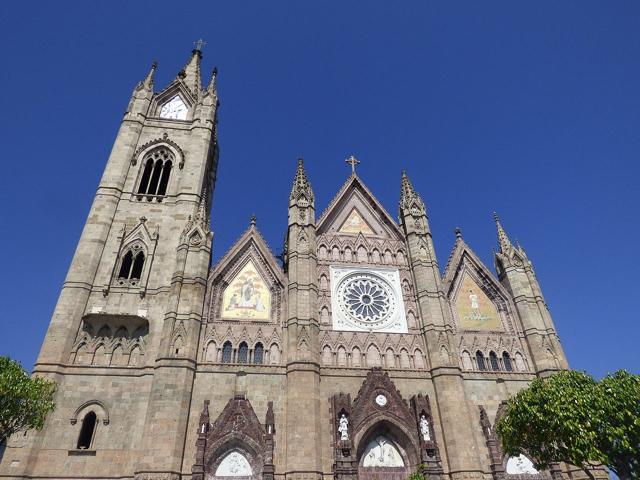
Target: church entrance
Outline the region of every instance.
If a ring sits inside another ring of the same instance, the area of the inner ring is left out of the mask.
[[[377,434],[367,443],[360,458],[358,469],[358,476],[359,480],[405,480],[410,475],[411,471],[407,460],[396,443],[389,435],[381,434]]]

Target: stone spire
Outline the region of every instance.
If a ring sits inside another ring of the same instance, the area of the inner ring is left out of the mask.
[[[408,177],[405,170],[402,171],[401,186],[401,193],[399,206],[400,210],[408,210],[416,214],[426,214],[426,208],[420,196],[415,190]]]
[[[154,60],[148,73],[143,81],[139,82],[136,88],[137,90],[144,89],[149,91],[153,91],[154,75],[158,65],[156,61]]]
[[[296,174],[293,181],[292,190],[290,196],[290,202],[298,202],[303,196],[310,205],[314,202],[314,195],[304,169],[304,162],[302,158],[299,158]]]
[[[506,233],[501,224],[498,216],[495,211],[493,214],[497,229],[498,239],[500,247],[500,253],[507,255],[508,253],[513,247]]]
[[[192,54],[189,60],[183,69],[178,73],[177,78],[181,80],[191,91],[196,97],[200,94],[202,87],[201,83],[200,66],[202,55],[201,50],[197,49],[192,50]]]
[[[209,83],[207,87],[207,93],[217,96],[217,78],[218,72],[217,67],[214,67],[212,71],[211,78]]]

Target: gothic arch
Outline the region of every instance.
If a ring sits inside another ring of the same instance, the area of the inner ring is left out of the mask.
[[[356,469],[360,480],[371,480],[376,477],[383,478],[405,478],[413,471],[419,468],[429,474],[442,474],[442,469],[433,428],[433,422],[428,398],[420,394],[411,398],[410,403],[405,400],[387,374],[380,368],[373,368],[367,376],[352,403],[350,395],[342,393],[334,395],[331,400],[331,413],[334,420],[333,430],[336,440],[334,444],[335,472],[338,478],[342,475],[354,475]],[[431,436],[423,439],[422,433],[421,415],[425,416],[429,424]],[[341,420],[343,413],[348,420],[346,432]],[[377,454],[382,454],[383,460],[376,460]],[[368,462],[363,461],[366,453]]]
[[[211,479],[240,478],[244,480],[260,480],[264,478],[273,478],[273,436],[275,432],[272,401],[268,403],[265,425],[260,423],[249,401],[245,398],[236,397],[229,400],[224,408],[213,424],[209,421],[209,400],[205,400],[204,407],[198,423],[198,438],[196,444],[196,460],[192,469],[192,479],[197,480]],[[224,472],[219,470],[230,455],[235,456],[235,463],[231,461]]]
[[[402,457],[403,464],[403,468],[409,472],[420,464],[419,448],[412,439],[413,435],[409,432],[407,427],[403,425],[386,415],[372,417],[359,426],[358,431],[354,433],[354,442],[358,464],[362,469],[363,455],[367,447],[371,441],[381,436],[388,438],[392,441]]]
[[[219,440],[210,446],[209,454],[205,462],[205,470],[215,479],[219,479],[229,478],[229,476],[220,476],[216,475],[221,464],[231,453],[237,452],[244,457],[249,464],[251,469],[251,476],[241,475],[243,479],[251,478],[256,480],[262,478],[262,473],[264,461],[263,455],[260,453],[263,448],[256,441],[246,434],[242,432],[232,432],[229,436]]]
[[[70,422],[73,426],[77,423],[78,419],[83,417],[89,410],[94,410],[99,420],[101,420],[104,425],[108,425],[110,422],[109,413],[107,407],[99,400],[94,399],[85,402],[78,406],[71,417]]]
[[[134,167],[138,162],[138,160],[143,159],[153,150],[159,147],[163,147],[171,151],[179,168],[182,169],[185,162],[185,153],[179,145],[170,139],[167,133],[165,132],[162,137],[151,140],[140,146],[132,156],[131,163]],[[144,162],[140,162],[142,168]]]

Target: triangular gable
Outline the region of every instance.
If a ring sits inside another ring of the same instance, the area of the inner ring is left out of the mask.
[[[463,330],[482,331],[503,331],[512,326],[509,320],[510,303],[508,295],[500,283],[463,240],[459,238],[456,243],[445,270],[443,282],[458,327]]]
[[[347,233],[356,234],[361,233],[365,235],[376,235],[372,229],[355,207],[354,207],[343,224],[342,224],[338,230],[339,233]]]
[[[162,107],[172,101],[177,97],[185,106],[188,110],[192,110],[198,100],[197,95],[199,94],[191,91],[181,79],[176,79],[169,84],[169,85],[159,92],[155,94],[152,100],[152,104],[150,110],[152,112],[152,116],[159,117]],[[187,118],[191,117],[190,113]]]
[[[363,183],[357,175],[352,174],[343,185],[337,194],[319,218],[317,224],[317,234],[330,233],[336,233],[356,235],[360,233],[367,235],[398,240],[403,238],[398,225]],[[355,225],[349,222],[355,219]],[[364,231],[368,229],[372,232]]]
[[[245,232],[210,272],[208,281],[209,303],[212,299],[212,294],[216,301],[217,318],[225,320],[276,320],[278,308],[280,303],[281,293],[285,285],[284,274],[263,238],[253,224]]]

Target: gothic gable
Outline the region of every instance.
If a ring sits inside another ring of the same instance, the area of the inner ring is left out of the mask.
[[[186,120],[190,118],[193,109],[198,100],[197,96],[199,92],[192,92],[181,79],[176,79],[164,89],[155,95],[152,101],[150,111],[152,117],[164,117],[170,109],[175,115],[165,117],[172,119]],[[186,109],[186,112],[182,113],[182,108]],[[165,106],[165,112],[162,111]]]
[[[336,233],[355,236],[359,234],[393,240],[401,240],[403,237],[397,224],[373,195],[361,181],[358,176],[354,174],[346,182],[320,217],[317,223],[317,231],[319,235]]]
[[[253,223],[242,236],[210,272],[208,283],[207,315],[209,322],[216,320],[276,322],[280,317],[285,281],[283,271]]]
[[[494,276],[462,239],[458,238],[445,270],[443,282],[444,289],[448,296],[455,322],[460,330],[481,331],[493,331],[497,332],[508,331],[514,332],[510,314],[512,310],[508,295]]]
[[[192,468],[193,478],[197,479],[225,477],[231,476],[257,480],[271,480],[273,476],[273,437],[275,430],[272,402],[269,402],[265,426],[260,423],[249,400],[241,396],[236,396],[228,401],[225,407],[212,425],[209,420],[209,401],[206,400],[200,416],[196,446],[196,460]]]

